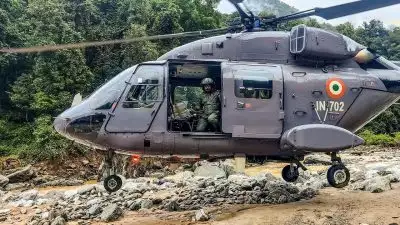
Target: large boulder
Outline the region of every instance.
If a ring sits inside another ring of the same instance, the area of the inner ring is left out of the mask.
[[[121,208],[117,205],[116,204],[112,204],[103,209],[103,211],[100,217],[101,217],[101,220],[105,222],[109,222],[117,220],[121,215],[122,217],[123,212]]]
[[[2,188],[6,186],[9,182],[9,179],[7,177],[0,175],[0,188]]]
[[[224,170],[221,168],[216,166],[210,165],[204,165],[197,167],[193,174],[196,176],[203,177],[222,178],[226,178],[226,174]]]
[[[36,176],[36,175],[31,166],[30,165],[18,171],[8,175],[7,178],[8,178],[10,183],[15,183],[24,182],[28,181]]]
[[[164,180],[167,181],[171,182],[178,183],[184,182],[193,178],[194,174],[193,172],[189,171],[182,171],[184,172],[180,172],[174,175],[165,177]]]
[[[227,175],[228,176],[232,175],[236,173],[235,166],[235,161],[232,159],[227,159],[222,162],[221,163],[219,167],[220,167],[224,170]]]
[[[377,176],[375,177],[365,181],[365,190],[374,193],[378,193],[386,191],[391,189],[390,180],[387,176],[381,177],[383,176]]]

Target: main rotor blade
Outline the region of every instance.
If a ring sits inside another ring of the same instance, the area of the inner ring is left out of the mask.
[[[316,8],[281,17],[272,20],[271,22],[278,22],[298,19],[311,16],[318,16],[328,20],[359,13],[381,8],[386,7],[397,4],[400,4],[400,0],[360,0],[335,6],[324,8]]]
[[[242,20],[244,20],[246,18],[250,18],[250,16],[238,5],[244,1],[242,0],[228,0],[237,10],[239,14],[240,15]]]
[[[115,40],[106,41],[88,42],[76,43],[70,44],[50,45],[29,47],[25,48],[0,48],[0,52],[5,53],[34,53],[54,51],[68,49],[74,49],[90,47],[109,45],[129,43],[142,41],[167,39],[185,37],[193,37],[198,36],[225,31],[229,28],[220,28],[218,29],[205,30],[201,31],[185,32],[173,34],[160,35],[140,37],[136,38]]]

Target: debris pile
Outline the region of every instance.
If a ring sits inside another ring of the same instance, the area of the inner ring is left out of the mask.
[[[138,211],[149,210],[153,211],[160,210],[169,211],[200,210],[206,206],[218,206],[224,204],[278,204],[313,198],[317,194],[315,190],[308,188],[302,189],[278,179],[267,173],[254,177],[239,175],[221,176],[221,173],[214,173],[201,177],[190,171],[184,171],[171,176],[160,179],[146,178],[130,179],[126,181],[122,189],[114,193],[109,193],[100,185],[87,185],[77,190],[62,191],[53,191],[41,196],[37,190],[31,190],[20,193],[7,193],[0,199],[5,203],[17,207],[35,207],[46,204],[49,210],[37,212],[30,220],[30,224],[38,224],[51,223],[55,221],[59,224],[64,221],[92,219],[98,221],[110,222],[118,219],[127,210]],[[194,217],[201,221],[210,219],[204,212],[199,211]]]

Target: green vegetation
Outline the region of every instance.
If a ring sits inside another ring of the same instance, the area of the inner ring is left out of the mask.
[[[193,40],[193,38],[178,39],[115,45],[73,50],[66,50],[48,53],[22,54],[0,54],[0,155],[18,154],[23,157],[39,160],[44,159],[58,159],[70,153],[85,151],[81,147],[77,147],[55,133],[51,125],[53,117],[69,107],[75,94],[79,92],[86,95],[124,69],[139,62],[153,60],[173,48]],[[215,10],[219,0],[1,0],[0,5],[0,47],[25,47],[48,44],[59,44],[117,39],[216,28],[224,26],[226,21],[235,15],[223,15]],[[309,19],[301,21],[295,21],[282,25],[281,30],[289,30],[293,26],[303,22],[309,25],[338,31],[374,49],[379,53],[393,60],[400,60],[400,28],[386,29],[380,21],[371,21],[360,27],[355,27],[348,23],[335,27],[328,24],[319,24],[316,20]],[[400,110],[399,106],[394,106],[368,125],[368,129],[375,133],[385,133],[399,135],[394,133],[400,130],[399,114]],[[265,14],[271,13],[288,14],[297,10],[277,0],[262,1],[252,0],[250,5],[257,6]],[[194,90],[186,95],[197,95]],[[373,139],[373,143],[386,142]]]
[[[365,141],[367,145],[373,145],[392,146],[398,146],[400,143],[400,132],[397,132],[391,135],[387,134],[375,134],[367,129],[359,134]]]

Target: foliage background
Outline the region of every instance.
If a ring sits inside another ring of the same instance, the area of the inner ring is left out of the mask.
[[[153,60],[175,47],[194,40],[190,38],[177,39],[98,47],[75,50],[66,50],[49,53],[25,54],[0,54],[0,155],[18,154],[23,157],[34,159],[58,159],[70,153],[84,150],[56,134],[51,124],[54,117],[70,106],[74,95],[79,92],[87,95],[99,86],[126,68],[143,61]],[[237,14],[226,15],[219,13],[216,9],[219,0],[1,0],[0,5],[0,47],[27,47],[36,45],[74,43],[74,42],[107,40],[217,28],[222,27]],[[292,26],[302,23],[312,26],[320,27],[340,32],[369,47],[392,60],[400,60],[400,27],[387,28],[379,21],[374,20],[357,27],[349,23],[334,27],[328,24],[320,24],[316,20],[308,19],[301,21],[293,21],[282,26],[281,30],[289,30]],[[363,134],[369,137],[374,133],[391,134],[384,137],[399,138],[395,133],[400,131],[400,107],[394,106],[370,123]],[[260,1],[253,0],[248,3],[262,14],[276,13],[282,16],[297,10],[277,0]]]

